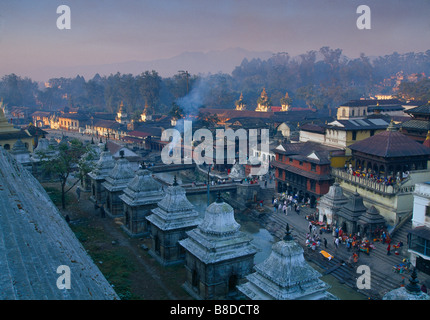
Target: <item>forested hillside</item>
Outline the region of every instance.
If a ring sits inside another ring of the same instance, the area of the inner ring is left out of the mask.
[[[138,76],[117,73],[106,76],[97,75],[90,79],[85,79],[79,75],[74,78],[62,78],[48,79],[49,86],[37,83],[28,78],[24,78],[14,74],[4,76],[0,82],[0,98],[6,106],[27,106],[35,109],[52,110],[67,107],[79,107],[88,111],[115,112],[122,101],[130,114],[139,114],[147,103],[152,112],[159,113],[168,112],[176,101],[194,90],[198,90],[204,87],[199,102],[203,106],[223,108],[234,108],[234,104],[242,92],[249,109],[255,109],[260,92],[265,88],[273,105],[280,105],[280,100],[288,93],[293,102],[293,106],[321,108],[336,107],[345,101],[376,94],[401,94],[408,98],[430,100],[430,50],[423,53],[394,54],[371,58],[362,54],[359,58],[349,59],[342,54],[342,50],[325,47],[318,50],[306,52],[297,57],[292,57],[287,53],[279,53],[266,60],[254,59],[250,61],[245,59],[229,74],[193,75],[181,70],[173,77],[163,78],[155,71],[142,71]],[[404,79],[397,91],[393,93],[393,87],[397,86],[395,79],[399,74],[404,74]],[[407,80],[407,76],[416,74],[413,82]]]

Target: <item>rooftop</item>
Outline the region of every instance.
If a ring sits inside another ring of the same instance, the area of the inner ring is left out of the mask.
[[[373,155],[386,158],[393,157],[423,156],[430,156],[430,148],[426,147],[407,136],[397,131],[390,130],[386,130],[366,139],[355,143],[349,146],[351,150]]]

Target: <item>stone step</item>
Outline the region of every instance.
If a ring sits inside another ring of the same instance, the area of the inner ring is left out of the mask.
[[[306,257],[321,267],[326,270],[334,266],[342,261],[347,261],[351,255],[342,245],[333,253],[334,247],[331,234],[324,233],[322,236],[326,236],[329,241],[327,251],[333,254],[334,258],[330,261],[323,257],[318,251],[314,252],[310,252],[308,248],[304,248]],[[373,299],[382,299],[381,292],[387,292],[399,287],[399,283],[382,272],[372,271],[371,277],[373,290],[363,290],[363,294]],[[284,237],[286,225],[288,221],[288,215],[280,214],[270,214],[266,221],[266,228],[279,239]],[[346,264],[329,273],[352,288],[357,289],[356,285],[357,277],[360,275],[356,273],[355,268],[351,268]],[[401,258],[393,254],[389,256],[386,255],[385,247],[379,245],[370,254],[372,259],[384,261],[388,268],[392,265],[398,264]],[[303,227],[301,228],[292,226],[290,222],[291,231],[295,240],[304,247],[305,245],[307,229]]]

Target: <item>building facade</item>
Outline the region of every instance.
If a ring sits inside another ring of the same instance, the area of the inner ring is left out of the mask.
[[[415,185],[412,222],[412,229],[408,235],[408,250],[410,254],[410,260],[412,264],[416,266],[418,270],[430,275],[430,182],[424,182]]]
[[[282,144],[274,149],[276,160],[271,162],[275,170],[276,191],[279,193],[285,193],[293,195],[298,195],[299,201],[305,200],[306,201],[310,200],[311,207],[315,205],[318,198],[328,192],[330,186],[334,181],[330,173],[333,159],[337,156],[344,157],[344,151],[337,148],[328,147],[324,145],[308,141],[309,142],[299,143]]]

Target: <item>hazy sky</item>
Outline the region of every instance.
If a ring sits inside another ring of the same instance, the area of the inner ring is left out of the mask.
[[[368,56],[389,54],[395,51],[400,53],[425,51],[430,49],[430,0],[267,0],[263,1],[245,0],[84,0],[0,0],[0,76],[13,72],[24,77],[35,69],[48,66],[71,66],[114,63],[133,60],[143,61],[173,57],[185,51],[201,51],[222,50],[233,47],[239,47],[249,50],[260,51],[287,52],[292,56],[325,46],[343,49],[344,54],[353,58],[363,52]],[[58,5],[69,5],[71,12],[71,30],[59,30],[55,24],[59,16],[56,12]],[[359,16],[356,12],[358,5],[368,5],[371,10],[371,30],[359,30],[355,24]]]

